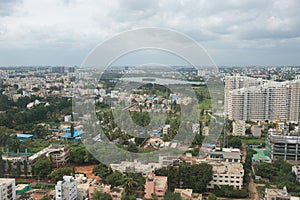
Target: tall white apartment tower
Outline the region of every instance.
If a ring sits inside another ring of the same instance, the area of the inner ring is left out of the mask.
[[[225,77],[225,111],[229,118],[229,119],[242,120],[262,121],[267,120],[274,121],[278,118],[285,121],[298,122],[300,109],[300,80],[297,80],[281,82],[270,81],[248,77],[236,76]]]
[[[76,200],[78,197],[77,184],[77,180],[72,176],[63,176],[63,181],[58,181],[56,186],[55,187],[56,196],[56,200]]]

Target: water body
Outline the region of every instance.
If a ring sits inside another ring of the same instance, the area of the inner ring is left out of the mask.
[[[154,83],[164,85],[199,85],[205,85],[205,82],[199,82],[182,80],[172,79],[165,78],[147,77],[127,77],[125,78],[120,78],[121,81],[128,82],[148,83]]]

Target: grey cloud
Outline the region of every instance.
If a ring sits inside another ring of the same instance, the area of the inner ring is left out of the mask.
[[[1,0],[0,3],[0,17],[7,16],[11,15],[13,11],[15,5],[21,1],[15,0]]]

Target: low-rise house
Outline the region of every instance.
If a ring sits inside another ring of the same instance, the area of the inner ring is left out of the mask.
[[[177,193],[179,193],[182,199],[185,200],[202,200],[203,198],[202,199],[202,194],[197,193],[193,193],[193,190],[191,189],[181,189],[175,188],[174,192]]]
[[[264,200],[300,200],[300,197],[290,196],[287,191],[287,188],[285,187],[282,189],[276,189],[266,188],[265,191],[265,196]]]

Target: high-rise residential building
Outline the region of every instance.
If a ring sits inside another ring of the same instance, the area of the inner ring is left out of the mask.
[[[298,122],[300,107],[300,80],[287,81],[281,82],[270,81],[261,79],[239,76],[230,76],[225,78],[225,111],[229,119],[238,120],[266,121],[264,120],[274,121],[278,119],[294,122]]]
[[[16,198],[16,192],[15,179],[8,179],[0,178],[0,199],[3,200],[15,200]]]
[[[55,187],[56,196],[56,200],[77,200],[78,198],[77,180],[72,176],[63,176],[63,181],[58,181],[56,186]]]
[[[55,67],[51,67],[51,72],[54,73],[65,73],[65,67],[63,66],[53,66]]]

